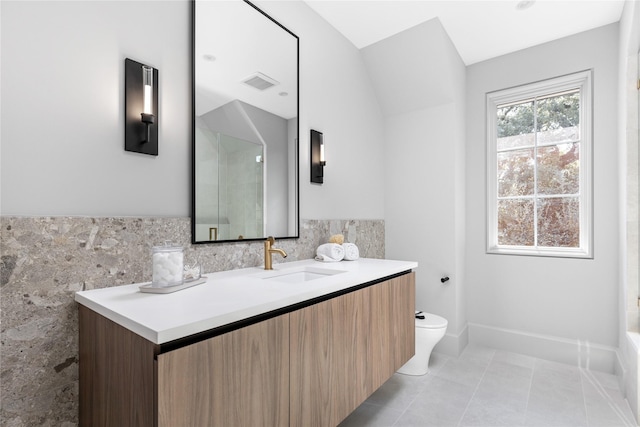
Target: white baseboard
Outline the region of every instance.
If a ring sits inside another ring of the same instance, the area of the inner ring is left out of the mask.
[[[435,346],[433,351],[454,357],[458,357],[462,352],[467,345],[469,341],[468,327],[466,324],[461,332],[457,334],[451,333],[446,333],[439,343]]]
[[[468,323],[468,342],[488,347],[527,355],[535,357],[613,374],[620,372],[623,368],[618,357],[616,348],[580,340],[574,340],[548,335],[536,334],[524,331],[501,328],[474,323]]]

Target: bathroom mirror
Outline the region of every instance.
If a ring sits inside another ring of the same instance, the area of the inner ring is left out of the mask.
[[[264,239],[268,236],[279,238],[294,238],[299,236],[298,179],[298,37],[250,2],[239,0],[193,0],[193,108],[192,179],[192,243],[206,243]]]

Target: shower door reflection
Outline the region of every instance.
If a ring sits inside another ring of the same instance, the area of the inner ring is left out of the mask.
[[[264,224],[264,198],[265,194],[264,161],[264,149],[261,145],[213,131],[205,127],[196,127],[196,161],[195,168],[198,184],[196,190],[195,207],[198,220],[196,224],[196,241],[256,239],[265,235]]]

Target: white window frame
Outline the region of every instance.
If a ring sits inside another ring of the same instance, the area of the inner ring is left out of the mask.
[[[592,71],[588,70],[530,84],[486,94],[487,141],[487,159],[486,173],[487,195],[487,227],[486,231],[487,253],[578,258],[593,258],[593,215],[592,202],[593,198],[592,127]],[[497,106],[566,91],[573,89],[580,89],[580,151],[579,166],[580,172],[579,183],[580,187],[579,204],[580,248],[498,245],[498,216],[497,131]]]

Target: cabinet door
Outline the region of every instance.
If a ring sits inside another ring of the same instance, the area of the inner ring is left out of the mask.
[[[158,396],[158,427],[192,426],[196,427],[217,426],[289,426],[289,315],[286,314],[185,347],[158,356],[157,390]]]
[[[154,421],[154,355],[156,345],[86,307],[79,304],[79,426],[87,427],[152,426]]]
[[[371,326],[371,376],[371,382],[372,392],[378,388],[415,354],[415,273],[412,272],[371,287],[371,307],[372,311]]]
[[[368,397],[367,372],[367,348],[369,316],[369,290],[366,288],[290,313],[291,325],[291,426],[335,426]]]
[[[414,308],[415,304],[415,273],[411,273],[290,313],[291,332],[291,426],[336,426],[379,387],[414,354],[415,338]]]

